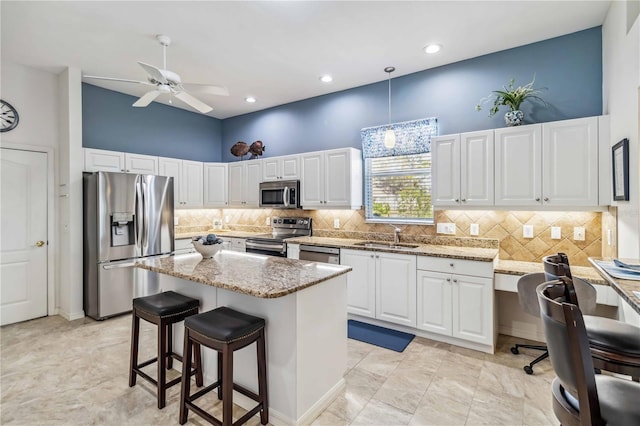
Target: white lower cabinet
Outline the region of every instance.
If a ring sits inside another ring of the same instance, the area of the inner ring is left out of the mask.
[[[240,252],[246,252],[246,239],[242,238],[226,237],[219,237],[224,241],[225,245],[224,247],[229,250]]]
[[[495,341],[493,275],[493,264],[489,262],[480,262],[439,258],[419,257],[417,276],[417,325],[418,329],[477,343],[493,346]]]
[[[351,266],[354,270],[347,275],[347,312],[354,314],[386,321],[411,327],[416,327],[416,256],[390,253],[342,249],[340,256],[342,265]]]

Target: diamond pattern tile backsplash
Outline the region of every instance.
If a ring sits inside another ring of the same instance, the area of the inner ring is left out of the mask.
[[[435,212],[435,223],[449,222],[456,224],[456,238],[472,244],[480,242],[487,246],[494,246],[497,240],[499,259],[538,262],[546,255],[560,251],[567,253],[573,265],[588,266],[588,256],[603,256],[603,221],[607,224],[615,223],[615,212],[561,212],[447,210]],[[266,219],[276,216],[308,216],[313,218],[313,236],[393,240],[393,228],[387,224],[369,224],[365,222],[363,210],[317,210],[313,211],[258,209],[212,209],[208,210],[177,210],[176,215],[179,221],[177,232],[204,231],[213,227],[213,220],[222,220],[225,229],[256,232],[270,232]],[[401,242],[440,242],[451,236],[436,234],[436,227],[431,225],[398,225],[401,230]],[[574,227],[585,227],[585,241],[574,240]],[[523,225],[533,225],[533,238],[523,238]],[[561,239],[551,239],[551,227],[561,227]],[[479,224],[479,236],[470,237],[470,227],[472,223]],[[607,246],[605,255],[615,251],[615,241],[613,246]],[[334,229],[334,219],[339,219],[340,229]]]

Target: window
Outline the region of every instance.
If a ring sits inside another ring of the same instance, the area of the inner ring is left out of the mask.
[[[367,220],[398,221],[423,221],[429,223],[433,223],[433,210],[431,202],[431,153],[426,153],[420,154],[373,158],[366,158],[365,163],[365,203]]]
[[[431,201],[431,155],[430,148],[431,136],[437,134],[437,118],[429,118],[392,124],[396,137],[396,146],[388,150],[383,143],[384,133],[388,126],[386,125],[362,129],[361,134],[365,163],[364,174],[366,221],[371,222],[396,222],[433,223],[433,207]]]

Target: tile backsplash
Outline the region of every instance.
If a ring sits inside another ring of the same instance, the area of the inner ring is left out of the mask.
[[[603,256],[603,239],[607,237],[603,229],[603,220],[608,227],[615,223],[615,212],[561,212],[445,210],[435,212],[435,223],[455,223],[456,235],[436,234],[436,227],[431,225],[400,225],[402,242],[427,242],[447,244],[454,240],[471,245],[485,247],[499,247],[499,259],[539,262],[543,256],[560,251],[566,252],[573,265],[588,266],[588,256]],[[364,210],[317,210],[313,211],[258,209],[211,209],[207,210],[177,210],[176,215],[179,221],[177,232],[202,231],[212,228],[214,219],[221,219],[225,229],[258,232],[271,231],[266,219],[276,216],[308,216],[313,218],[313,235],[318,236],[364,239],[380,238],[393,240],[393,228],[387,224],[371,224],[365,222]],[[574,240],[574,227],[585,227],[585,241]],[[523,225],[533,225],[533,238],[523,238]],[[560,227],[561,239],[551,239],[551,227]],[[471,224],[479,224],[478,236],[470,236]],[[336,218],[339,223],[339,229],[333,228]],[[616,247],[607,246],[607,253]]]

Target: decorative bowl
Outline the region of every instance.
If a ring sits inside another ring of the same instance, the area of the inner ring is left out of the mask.
[[[192,241],[192,243],[197,252],[201,254],[204,259],[211,258],[219,251],[223,249],[223,244],[216,244],[206,245],[201,242],[197,241]]]

